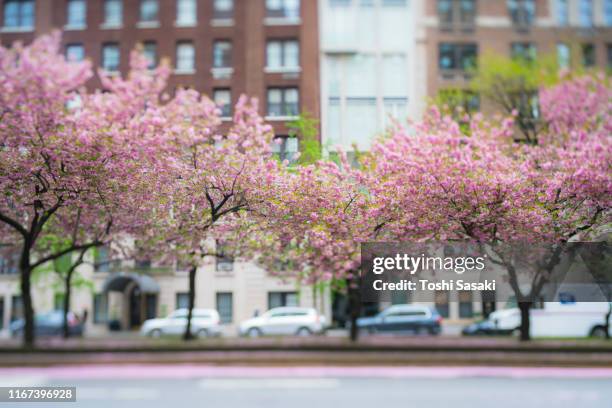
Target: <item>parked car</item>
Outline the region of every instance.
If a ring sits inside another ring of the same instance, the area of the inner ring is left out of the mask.
[[[63,311],[59,310],[56,310],[48,313],[36,315],[34,318],[34,331],[37,336],[59,336],[63,335]],[[83,324],[74,313],[70,312],[69,311],[68,316],[69,336],[82,336],[83,332]],[[9,330],[12,337],[19,337],[23,336],[25,321],[24,319],[19,319],[12,322],[9,327]]]
[[[408,304],[402,305],[393,305],[372,317],[362,317],[356,320],[359,330],[372,334],[377,333],[395,333],[408,332],[418,334],[427,334],[438,335],[441,331],[441,326],[442,318],[435,308],[422,305]]]
[[[498,335],[510,335],[518,328],[514,327],[508,329],[500,328],[496,323],[496,319],[485,319],[465,326],[462,330],[462,335],[467,336],[476,336],[487,335],[491,336]]]
[[[293,335],[306,336],[323,332],[325,327],[325,317],[320,315],[314,308],[292,307],[278,307],[270,310],[260,316],[254,317],[241,323],[239,327],[239,335],[244,336],[255,337],[271,335]]]
[[[164,318],[158,318],[146,320],[143,324],[140,331],[141,335],[156,338],[164,336],[179,336],[184,334],[187,323],[188,309],[178,309]],[[220,318],[218,312],[212,309],[193,309],[191,323],[191,333],[200,338],[221,336]]]
[[[610,307],[610,303],[602,302],[578,302],[565,300],[554,302],[544,302],[538,307],[530,310],[530,333],[533,338],[556,337],[605,337],[605,319]],[[464,328],[463,334],[467,335],[478,334],[518,334],[521,321],[520,311],[517,307],[491,313],[487,320]],[[560,294],[560,297],[568,298],[568,294]]]

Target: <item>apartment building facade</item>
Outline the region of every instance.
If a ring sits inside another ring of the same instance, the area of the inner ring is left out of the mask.
[[[129,53],[139,44],[153,67],[163,59],[169,60],[174,70],[168,85],[170,92],[179,87],[193,88],[208,95],[222,107],[223,116],[231,117],[233,105],[242,93],[259,99],[260,112],[274,127],[276,134],[284,140],[278,148],[281,153],[292,153],[298,149],[298,140],[285,140],[290,133],[285,123],[305,111],[315,118],[319,117],[318,19],[316,2],[300,0],[2,0],[0,10],[0,43],[6,46],[18,40],[27,43],[37,36],[59,28],[63,33],[62,41],[67,57],[76,60],[87,58],[96,66],[111,72],[126,73],[129,67]],[[99,81],[93,78],[88,85],[93,89],[101,87]]]
[[[443,90],[466,88],[469,80],[469,69],[474,67],[479,56],[489,53],[513,57],[536,58],[540,56],[556,56],[560,67],[581,65],[588,68],[612,69],[612,1],[608,0],[438,0],[425,2],[425,13],[419,46],[429,64],[427,72],[427,94],[433,97]],[[475,94],[471,108],[479,109],[479,97]]]

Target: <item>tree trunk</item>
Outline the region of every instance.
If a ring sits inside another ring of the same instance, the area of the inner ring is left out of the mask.
[[[520,336],[520,341],[527,341],[531,340],[530,333],[530,310],[533,302],[519,302],[518,304],[520,311],[521,315]]]
[[[195,280],[197,268],[196,266],[192,266],[189,271],[189,301],[187,321],[185,332],[183,336],[184,341],[191,340],[195,337],[191,332],[191,326],[192,314],[194,306],[195,300]]]
[[[34,329],[34,311],[32,303],[31,290],[31,274],[32,272],[30,262],[30,246],[26,239],[20,259],[20,286],[22,298],[24,318],[23,347],[29,349],[34,348],[34,340],[35,336]]]
[[[355,275],[356,279],[347,279],[347,289],[349,300],[350,328],[350,340],[355,343],[358,339],[359,333],[359,329],[357,325],[357,320],[361,313],[361,302],[360,291],[359,278]]]
[[[63,310],[63,328],[62,326],[63,338],[65,339],[69,338],[70,334],[68,322],[68,314],[70,310],[71,294],[71,286],[72,270],[69,270],[64,279],[64,291],[65,297],[64,295]]]

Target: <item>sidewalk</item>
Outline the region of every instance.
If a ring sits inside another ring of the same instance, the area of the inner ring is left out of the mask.
[[[612,342],[584,340],[537,340],[523,344],[514,338],[410,337],[406,336],[388,337],[377,336],[365,337],[354,343],[343,337],[292,337],[252,339],[248,338],[218,339],[209,339],[184,342],[179,339],[159,340],[136,338],[88,339],[42,339],[37,343],[38,349],[24,352],[17,341],[0,343],[0,366],[33,366],[93,364],[148,364],[191,363],[221,365],[259,365],[292,366],[333,365],[399,366],[476,365],[527,366],[612,367]]]

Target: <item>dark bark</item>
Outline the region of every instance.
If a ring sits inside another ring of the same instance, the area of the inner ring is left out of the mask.
[[[31,278],[32,268],[30,262],[30,254],[32,245],[30,239],[25,238],[19,264],[20,274],[20,286],[22,298],[24,315],[23,348],[30,349],[34,348],[34,311],[32,303],[31,290]]]
[[[189,293],[188,298],[189,302],[186,328],[183,337],[184,340],[191,340],[195,337],[191,332],[191,328],[192,314],[195,302],[195,280],[197,268],[196,266],[192,266],[189,271]]]
[[[527,341],[531,340],[530,333],[530,310],[532,306],[533,302],[526,301],[518,303],[521,315],[520,336],[520,341]]]
[[[63,334],[63,338],[67,339],[70,335],[68,319],[68,314],[70,310],[71,296],[71,282],[73,269],[71,268],[66,275],[64,279],[64,294],[65,294],[64,298],[63,307],[63,325],[62,330]]]
[[[347,279],[347,289],[349,304],[350,328],[350,340],[355,343],[358,339],[359,333],[359,329],[357,325],[357,320],[360,316],[361,312],[361,306],[360,285],[359,278],[355,275],[355,279]]]

